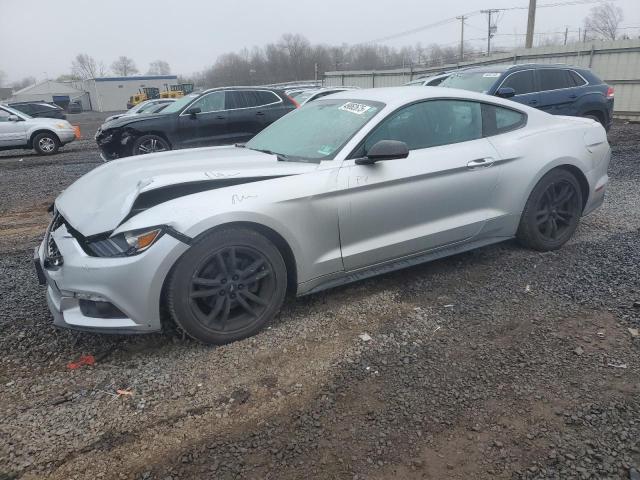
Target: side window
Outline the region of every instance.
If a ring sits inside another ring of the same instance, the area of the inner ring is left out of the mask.
[[[540,91],[546,91],[567,88],[573,86],[568,75],[566,70],[558,69],[540,69],[538,73],[540,84]]]
[[[248,98],[243,94],[246,92],[240,91],[227,91],[226,93],[227,109],[235,109],[246,108],[250,106]]]
[[[501,107],[495,105],[483,104],[482,106],[483,124],[484,136],[491,136],[511,131],[520,128],[526,124],[526,115],[518,111],[507,108]]]
[[[514,89],[516,94],[517,95],[530,93],[535,91],[535,88],[533,71],[529,70],[526,71],[516,72],[507,77],[507,78],[501,86],[504,87],[509,87]]]
[[[266,105],[275,103],[281,100],[275,93],[268,91],[255,91],[258,98],[258,105],[263,106],[261,105]]]
[[[587,83],[582,76],[580,76],[577,72],[570,70],[568,72],[574,86],[583,86]]]
[[[198,107],[201,109],[201,113],[213,112],[223,110],[225,109],[225,92],[219,91],[210,93],[202,97],[192,104],[189,108],[193,108]]]
[[[398,140],[406,143],[410,150],[425,148],[467,141],[482,138],[482,130],[481,107],[478,102],[453,100],[434,100],[419,103],[403,108],[386,119],[373,131],[365,141],[364,147],[365,153],[376,143],[381,140]]]
[[[11,114],[8,112],[2,109],[0,109],[0,122],[7,122],[8,120],[8,118]]]

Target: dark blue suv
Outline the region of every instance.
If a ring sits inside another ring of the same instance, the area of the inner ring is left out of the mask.
[[[520,65],[494,65],[464,69],[454,73],[440,84],[440,86],[470,90],[511,99],[517,102],[543,110],[551,114],[586,117],[598,120],[608,131],[613,120],[614,89],[602,81],[588,69],[560,64],[549,65],[543,64],[522,64]]]

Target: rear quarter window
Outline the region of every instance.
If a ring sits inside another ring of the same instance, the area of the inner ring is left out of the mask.
[[[518,129],[526,125],[527,118],[525,114],[516,110],[495,105],[489,104],[482,104],[483,130],[483,137],[497,135]]]

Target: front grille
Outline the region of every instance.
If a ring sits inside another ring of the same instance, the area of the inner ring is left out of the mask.
[[[58,212],[54,212],[54,216],[46,232],[45,239],[45,253],[44,266],[47,268],[57,268],[63,264],[63,257],[52,235],[53,231],[54,232],[64,224],[64,218]]]

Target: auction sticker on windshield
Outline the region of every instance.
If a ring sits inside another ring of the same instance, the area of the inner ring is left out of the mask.
[[[340,110],[346,111],[360,115],[365,113],[373,107],[366,105],[352,102],[348,102],[339,107],[339,111]]]

